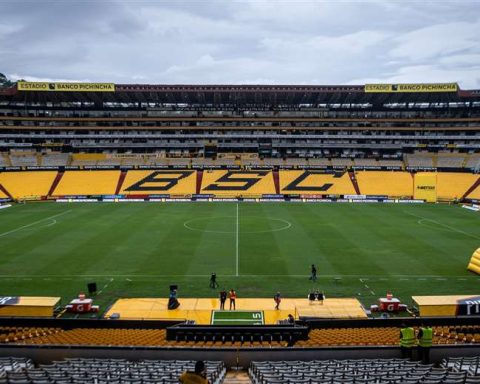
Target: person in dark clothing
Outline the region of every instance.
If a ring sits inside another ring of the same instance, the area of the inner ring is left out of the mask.
[[[313,263],[311,266],[311,273],[310,280],[315,281],[317,280],[317,270],[315,265]]]
[[[220,310],[224,310],[225,308],[225,304],[227,297],[227,293],[225,289],[221,290],[219,295],[220,301]]]
[[[214,272],[212,272],[210,279],[210,288],[213,288],[214,289],[218,287],[219,286],[217,282],[216,281],[216,273]]]
[[[274,295],[274,299],[276,306],[275,304],[275,309],[278,310],[279,310],[279,306],[281,302],[281,297],[280,292],[278,292]]]

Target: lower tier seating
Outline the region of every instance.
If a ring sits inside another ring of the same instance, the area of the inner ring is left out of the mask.
[[[220,335],[215,338],[200,338],[193,340],[189,338],[174,340],[167,340],[165,329],[96,328],[77,328],[69,330],[64,330],[57,328],[11,328],[0,330],[0,343],[40,345],[80,345],[153,346],[228,347],[285,347],[289,344],[287,340],[280,341],[272,337],[266,337],[262,339],[245,337],[240,339],[234,335]],[[377,327],[375,328],[340,328],[312,329],[309,333],[307,340],[297,340],[293,346],[303,348],[310,348],[330,346],[355,346],[398,345],[400,329],[395,327]],[[463,344],[480,344],[480,326],[435,326],[433,341],[434,345]]]
[[[360,171],[355,173],[360,192],[361,194],[370,195],[387,195],[391,197],[404,197],[413,195],[413,177],[409,172],[393,171]]]
[[[14,199],[22,199],[34,197],[45,196],[47,195],[52,184],[57,174],[57,171],[27,171],[25,172],[4,172],[0,173],[0,184],[11,194]]]
[[[186,370],[194,371],[195,361],[187,360],[162,360],[128,361],[124,359],[104,359],[82,358],[72,358],[61,361],[55,361],[51,364],[41,365],[35,367],[31,360],[18,358],[0,358],[0,383],[15,383],[19,384],[30,383],[44,384],[49,383],[119,383],[128,383],[132,384],[151,383],[163,384],[170,383],[178,383],[179,376]],[[222,383],[226,371],[224,363],[219,361],[205,361],[207,377],[212,384]]]
[[[303,362],[305,361],[274,361],[252,362],[249,371],[252,382],[256,384],[319,383],[412,383],[480,383],[480,376],[471,375],[465,372],[455,372],[444,367],[436,368],[431,365],[425,365],[401,359],[362,359],[360,360],[322,360]]]
[[[52,194],[56,196],[73,195],[103,195],[101,194],[112,195],[115,193],[120,175],[120,170],[114,170],[112,171],[66,171]]]

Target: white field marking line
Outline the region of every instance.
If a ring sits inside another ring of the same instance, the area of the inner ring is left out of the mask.
[[[236,207],[236,277],[240,276],[239,275],[239,206],[237,202]]]
[[[375,292],[367,285],[366,280],[369,280],[367,279],[361,279],[360,277],[359,281],[363,284],[365,289],[370,290],[370,293],[373,295],[375,295]]]
[[[423,221],[429,221],[437,224],[451,230],[451,231],[463,234],[470,237],[480,240],[480,237],[463,231],[445,224],[439,222],[435,220],[427,218],[422,216],[416,215],[406,211],[403,211],[406,213],[411,216],[418,217],[416,218],[422,219],[417,221],[417,223],[421,225]]]
[[[21,230],[32,226],[42,222],[46,220],[53,219],[53,218],[61,216],[70,212],[72,211],[70,210],[68,210],[61,213],[42,219],[37,221],[20,227],[13,230],[8,231],[0,234],[0,238],[1,237],[17,232]]]
[[[103,288],[98,292],[98,295],[102,293],[108,286],[110,283],[114,281],[114,280],[112,277],[109,282],[105,284]]]
[[[277,218],[265,217],[261,217],[269,220],[277,221],[281,222],[285,224],[285,226],[279,228],[266,230],[254,231],[243,231],[244,234],[249,234],[268,233],[277,232],[281,231],[286,230],[292,227],[292,223],[286,220]],[[201,218],[196,218],[185,221],[183,224],[184,227],[189,230],[207,233],[230,234],[237,232],[235,231],[208,230],[197,228],[190,226],[191,223],[197,221],[204,220],[208,219],[203,217]],[[230,218],[235,218],[235,216],[220,216],[216,217],[209,218],[209,220],[215,219]],[[261,216],[247,216],[250,217],[259,217]]]

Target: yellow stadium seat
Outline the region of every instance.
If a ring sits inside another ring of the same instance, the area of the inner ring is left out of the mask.
[[[122,186],[120,193],[129,195],[134,194],[140,195],[143,194],[158,194],[183,195],[191,195],[196,193],[196,171],[190,170],[160,170],[154,171],[150,170],[146,171],[134,170],[136,171],[128,171]]]
[[[0,184],[16,199],[21,199],[44,196],[47,195],[54,180],[57,174],[57,171],[27,171],[25,172],[5,172],[0,174]]]
[[[477,181],[480,176],[468,173],[460,173],[442,172],[438,172],[437,175],[437,195],[438,199],[449,199],[447,200],[461,199],[471,186]],[[479,195],[480,198],[480,192]]]
[[[348,173],[326,174],[317,171],[288,170],[279,172],[280,184],[280,191],[282,194],[319,195],[352,195],[356,194],[352,181],[351,181]]]
[[[356,173],[357,184],[358,183],[361,194],[370,195],[386,195],[392,197],[398,197],[413,196],[413,177],[409,172],[393,171],[360,171]]]
[[[239,196],[246,197],[261,197],[262,194],[275,194],[275,186],[272,172],[267,170],[253,171],[235,171],[216,170],[212,171],[204,171],[203,176],[201,194],[211,194],[223,197],[235,197]]]
[[[107,171],[66,171],[53,193],[54,196],[75,195],[92,195],[113,194],[115,193],[120,174],[120,170],[111,170]]]

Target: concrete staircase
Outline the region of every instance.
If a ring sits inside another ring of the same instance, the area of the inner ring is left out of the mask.
[[[226,373],[226,374],[225,378],[223,382],[225,384],[252,384],[252,382],[249,377],[247,371],[239,371],[231,370]]]

